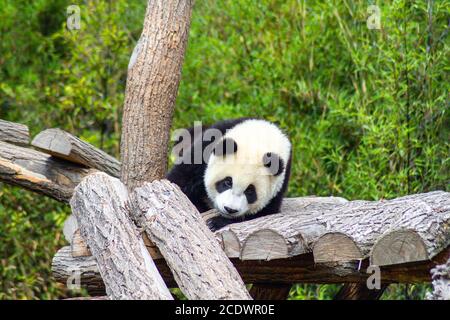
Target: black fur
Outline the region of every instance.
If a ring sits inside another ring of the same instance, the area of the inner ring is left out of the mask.
[[[206,163],[203,158],[200,164],[194,164],[194,150],[203,150],[212,142],[204,141],[199,137],[195,137],[194,141],[188,149],[182,154],[183,158],[191,160],[190,163],[182,163],[174,165],[167,176],[168,180],[178,185],[200,212],[204,212],[212,208],[205,188],[203,179],[206,168]],[[214,231],[223,227],[229,224],[257,218],[263,216],[279,212],[283,196],[287,188],[290,174],[291,160],[291,154],[286,165],[286,175],[282,187],[275,197],[269,203],[269,204],[256,214],[247,215],[234,219],[230,219],[219,216],[208,221],[208,226]],[[221,121],[209,127],[210,128],[219,130],[223,135],[227,130],[232,128],[238,124],[253,118],[241,118]],[[202,135],[208,128],[208,127],[202,127]],[[193,128],[189,128],[189,132],[193,133]]]
[[[256,190],[253,184],[250,184],[244,192],[245,195],[247,199],[247,202],[250,204],[255,203],[257,199],[257,195]]]
[[[269,152],[264,155],[263,160],[264,166],[267,167],[272,175],[276,176],[282,173],[284,169],[284,161],[275,153]]]
[[[227,190],[232,188],[232,184],[233,182],[231,177],[227,177],[215,183],[216,191],[219,193],[221,193]]]
[[[238,148],[237,144],[233,139],[229,138],[224,138],[214,147],[213,151],[216,156],[224,156],[230,154],[236,153]]]

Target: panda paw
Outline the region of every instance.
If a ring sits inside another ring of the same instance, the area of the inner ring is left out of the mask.
[[[211,231],[215,232],[216,231],[220,229],[233,222],[232,220],[218,216],[219,217],[215,217],[207,221],[207,225]]]

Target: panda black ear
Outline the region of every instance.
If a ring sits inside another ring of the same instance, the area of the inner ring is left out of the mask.
[[[214,148],[213,151],[215,156],[224,156],[229,154],[233,154],[238,151],[237,150],[238,147],[236,142],[233,139],[229,138],[225,138],[221,140],[220,140]]]
[[[283,172],[285,166],[284,163],[283,159],[280,157],[275,153],[270,152],[263,155],[263,162],[264,166],[268,168],[270,173],[275,176],[277,176]]]

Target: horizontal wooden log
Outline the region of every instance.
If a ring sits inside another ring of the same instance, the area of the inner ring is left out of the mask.
[[[29,130],[27,126],[22,124],[6,121],[0,119],[0,141],[10,143],[16,145],[29,145]]]
[[[345,199],[337,197],[319,197],[309,196],[307,197],[285,198],[282,205],[281,210],[291,216],[295,220],[299,219],[295,215],[301,216],[305,220],[309,220],[315,215],[319,215],[323,213],[318,209],[326,210],[347,202]],[[223,248],[226,252],[228,257],[240,257],[241,249],[239,239],[237,239],[233,232],[223,232],[223,230],[217,236],[221,243],[227,242],[227,245]],[[67,239],[70,244],[72,235],[78,228],[76,225],[76,219],[69,217],[64,227],[66,239]],[[216,210],[211,210],[202,214],[202,217],[206,222],[213,217],[217,216],[218,214]],[[153,245],[147,237],[147,243],[146,244],[149,250],[158,251],[154,244]],[[270,227],[274,224],[269,219],[269,223],[261,222],[262,227]],[[248,234],[242,233],[240,236],[242,242],[246,238]],[[79,243],[75,245],[85,246],[83,243]],[[289,219],[283,225],[289,224]],[[83,250],[81,248],[76,247],[76,250]],[[301,224],[303,220],[298,223]],[[66,234],[71,232],[71,234]]]
[[[72,211],[76,218],[82,235],[94,257],[105,285],[106,293],[110,299],[166,299],[171,300],[172,296],[163,281],[137,229],[131,220],[126,209],[126,202],[128,198],[127,188],[117,179],[102,172],[98,172],[88,176],[77,186],[70,202]]]
[[[90,295],[105,295],[105,288],[104,283],[99,272],[97,264],[93,256],[81,257],[73,257],[71,253],[71,246],[66,246],[57,251],[52,260],[52,275],[55,280],[65,285],[68,289],[79,290],[81,287],[87,290]]]
[[[241,223],[232,224],[216,232],[216,236],[228,257],[244,260],[268,260],[292,257],[304,253],[313,251],[317,263],[359,260],[369,256],[370,248],[378,240],[377,245],[385,249],[374,249],[373,252],[379,252],[381,257],[391,256],[390,264],[430,259],[449,245],[448,238],[449,193],[441,192],[433,192],[384,201],[375,202],[359,201],[348,202],[327,198],[299,198],[285,199],[287,206],[283,205],[281,213]],[[416,236],[419,242],[403,241],[406,237],[401,237],[396,243],[400,246],[404,243],[402,250],[396,250],[393,244],[391,252],[383,243],[390,239],[385,233],[392,235],[409,233],[416,231],[405,230],[405,224],[409,221],[423,225],[422,236]],[[211,211],[202,215],[206,219],[212,218],[216,212]],[[421,239],[428,234],[428,250]],[[408,212],[410,220],[403,218],[402,212]],[[376,264],[382,265],[386,264],[375,260]],[[432,230],[427,231],[427,226],[432,226]],[[297,211],[284,211],[291,208]],[[422,220],[414,219],[418,215]],[[337,229],[343,232],[331,231]],[[398,256],[394,261],[392,256]],[[416,205],[420,201],[423,205]]]
[[[382,229],[387,229],[371,248],[370,258],[372,264],[379,265],[384,265],[404,263],[414,261],[430,259],[441,252],[443,248],[447,247],[450,243],[450,198],[449,193],[441,192],[430,193],[404,197],[391,201],[391,205],[397,207],[401,212],[396,214],[396,219],[388,227]]]
[[[251,260],[243,261],[237,258],[232,258],[231,260],[245,283],[277,284],[310,283],[324,284],[331,283],[362,283],[373,273],[366,273],[369,265],[369,258],[361,261],[320,263],[315,263],[312,252],[289,258],[266,261],[257,261]],[[73,278],[73,270],[79,270],[81,278],[81,284],[99,295],[104,286],[96,265],[95,259],[91,256],[85,257],[73,257],[69,246],[60,249],[55,256],[52,265],[53,278],[58,282],[66,284],[67,280]],[[418,283],[431,281],[430,269],[448,260],[450,256],[450,246],[431,260],[421,261],[380,267],[381,283]],[[172,288],[177,286],[172,274],[164,259],[156,258],[155,263],[167,286]]]
[[[405,259],[401,257],[404,253],[397,250],[393,247],[390,260],[399,263],[431,259],[435,255],[447,247],[450,242],[449,224],[450,218],[450,193],[439,191],[387,200],[379,201],[355,201],[332,203],[321,203],[317,201],[294,211],[287,211],[240,223],[231,224],[215,233],[229,257],[238,257],[243,260],[267,260],[291,257],[300,254],[313,251],[316,262],[334,262],[358,260],[369,257],[372,248],[379,239],[378,245],[385,243],[380,239],[388,233],[397,232],[404,233],[408,228],[420,233],[419,237],[423,243],[422,247],[410,245],[410,252],[417,248],[415,254]],[[381,257],[386,249],[379,250]],[[404,243],[397,239],[398,244]],[[399,256],[394,260],[393,255]],[[211,213],[205,215],[210,218]]]
[[[120,175],[120,162],[116,159],[103,151],[80,139],[67,132],[57,128],[45,130],[38,134],[33,140],[31,144],[35,147],[44,152],[63,159],[76,163],[84,165],[90,168],[94,168],[104,172],[112,176],[117,177]]]
[[[152,242],[156,245],[168,264],[177,283],[184,294],[190,299],[226,300],[233,299],[250,299],[250,296],[237,272],[214,238],[214,234],[207,227],[200,214],[189,200],[176,185],[166,180],[156,180],[135,189],[130,198],[129,205],[132,215],[138,226],[144,229]]]
[[[348,201],[344,199],[335,197],[302,197],[298,198],[290,198],[284,199],[281,209],[281,213],[267,216],[245,222],[232,224],[216,232],[217,235],[229,257],[238,257],[242,260],[267,260],[290,257],[310,251],[311,244],[326,231],[326,225],[315,222],[317,218],[330,210],[341,206]],[[206,221],[216,214],[215,212],[209,212],[204,215]]]
[[[319,221],[326,224],[329,231],[318,239],[314,246],[314,254],[316,261],[346,261],[371,256],[371,263],[378,265],[396,264],[430,259],[449,245],[450,241],[449,225],[450,221],[450,193],[439,191],[406,196],[390,200],[374,201],[352,201],[320,217]]]
[[[95,171],[94,169],[88,169],[83,166],[65,161],[65,160],[56,159],[49,155],[32,149],[17,146],[4,142],[0,142],[0,180],[4,182],[22,187],[27,189],[50,197],[63,202],[68,202],[72,196],[73,190],[82,178]]]

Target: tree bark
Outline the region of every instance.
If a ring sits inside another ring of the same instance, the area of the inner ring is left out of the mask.
[[[236,258],[230,259],[245,283],[251,283],[265,287],[269,285],[291,285],[295,283],[305,283],[322,284],[359,283],[366,288],[366,279],[373,274],[367,271],[369,260],[345,262],[323,263],[315,263],[311,252],[286,259],[278,259],[267,261],[251,260],[243,261]],[[104,294],[104,286],[98,270],[94,256],[72,257],[70,245],[60,249],[53,259],[52,270],[53,276],[57,282],[64,283],[73,276],[73,270],[80,270],[81,284],[97,294]],[[449,260],[450,247],[431,260],[421,261],[380,267],[381,284],[398,283],[415,283],[431,281],[430,269]],[[152,254],[155,264],[168,287],[176,287],[177,284],[171,271],[164,259],[160,255],[156,256]]]
[[[105,295],[105,286],[101,276],[94,256],[76,257],[72,256],[71,246],[66,246],[57,251],[52,260],[52,276],[56,281],[65,285],[69,289],[77,289],[84,288],[91,295]],[[78,288],[73,286],[80,286]]]
[[[229,258],[251,258],[257,260],[270,260],[281,252],[286,254],[281,258],[292,258],[304,253],[313,252],[316,263],[354,262],[358,265],[360,260],[370,260],[370,250],[362,250],[351,235],[343,237],[354,247],[358,255],[352,255],[350,250],[345,254],[338,250],[348,250],[346,246],[340,247],[343,241],[332,243],[327,241],[333,227],[328,221],[335,221],[341,214],[347,221],[349,230],[358,230],[362,234],[366,234],[368,239],[373,239],[372,246],[378,241],[376,234],[381,239],[392,232],[397,232],[396,227],[400,227],[399,232],[404,228],[403,218],[407,214],[411,219],[411,223],[424,226],[421,230],[429,230],[428,237],[423,231],[421,235],[429,241],[424,243],[431,251],[424,250],[429,255],[406,255],[407,259],[403,258],[406,252],[413,250],[406,246],[402,251],[385,252],[390,256],[397,255],[398,266],[417,260],[427,261],[434,258],[436,252],[444,252],[448,246],[441,236],[448,236],[448,218],[450,194],[443,192],[432,192],[386,201],[376,202],[334,202],[327,198],[297,198],[287,199],[281,213],[272,215],[249,221],[230,225],[216,232],[216,237]],[[374,212],[380,212],[377,219],[383,224],[388,224],[386,233],[381,233],[377,222],[369,223],[361,223],[367,218],[370,222]],[[202,215],[204,219],[209,219],[216,212],[208,212]],[[414,213],[419,216],[423,216],[420,220],[414,219]],[[346,214],[355,210],[359,213],[355,215]],[[404,276],[405,282],[414,275]],[[320,243],[322,251],[317,252]],[[432,229],[428,229],[427,225],[433,225]],[[411,269],[412,274],[418,272]],[[403,269],[406,274],[409,269]],[[296,211],[283,211],[291,209]],[[250,256],[248,252],[255,253]],[[273,246],[265,245],[273,243]],[[347,256],[347,260],[341,258]],[[402,275],[396,275],[397,279]],[[364,245],[367,246],[367,240]]]
[[[370,257],[372,249],[377,241],[382,242],[387,234],[402,233],[407,228],[413,230],[419,238],[421,247],[405,246],[400,250],[385,251],[394,264],[430,259],[449,245],[450,237],[448,230],[450,218],[450,193],[437,191],[382,201],[352,201],[334,204],[316,202],[292,212],[287,211],[240,223],[231,224],[217,231],[216,235],[229,257],[238,257],[244,260],[267,260],[291,257],[303,253],[312,251],[317,263],[359,260]],[[208,220],[212,214],[208,212],[204,215]]]
[[[181,74],[183,60],[188,37],[193,0],[155,0],[148,2],[146,16],[142,34],[134,50],[129,63],[122,129],[121,150],[121,158],[122,162],[121,179],[130,190],[144,183],[163,178],[167,170],[167,155],[170,131],[174,106]]]
[[[42,151],[50,154],[56,157],[61,158],[76,163],[84,165],[87,167],[97,169],[115,177],[119,177],[120,171],[120,164],[118,160],[103,151],[60,129],[54,128],[56,129],[47,129],[38,134],[32,141],[32,145]]]
[[[103,173],[96,173],[87,177],[78,185],[70,202],[73,214],[76,216],[81,233],[96,260],[102,278],[105,284],[107,296],[112,299],[173,299],[148,252],[143,241],[134,224],[128,216],[125,206],[128,196],[127,188],[118,180]]]
[[[162,180],[145,184],[141,187],[134,190],[130,197],[131,212],[138,225],[144,229],[152,242],[156,245],[168,264],[177,283],[184,294],[190,299],[226,300],[233,299],[251,299],[237,271],[220,247],[219,243],[214,240],[214,236],[204,222],[200,214],[178,187],[166,180]]]
[[[19,186],[27,189],[50,197],[63,202],[68,202],[73,194],[73,190],[82,178],[95,171],[94,169],[89,169],[79,165],[62,160],[56,159],[48,155],[35,150],[21,147],[10,144],[4,142],[0,142],[0,180],[10,184]]]
[[[22,124],[6,121],[0,119],[0,141],[10,143],[16,145],[29,145],[29,130],[27,126]]]
[[[216,235],[222,244],[223,248],[229,257],[238,257],[243,260],[267,260],[290,257],[310,251],[310,245],[318,237],[325,232],[325,225],[314,223],[317,218],[332,209],[337,208],[349,201],[342,198],[332,197],[299,197],[297,198],[287,198],[283,200],[280,213],[241,223],[232,224],[216,232]],[[207,221],[218,214],[214,209],[203,214],[204,219]]]

